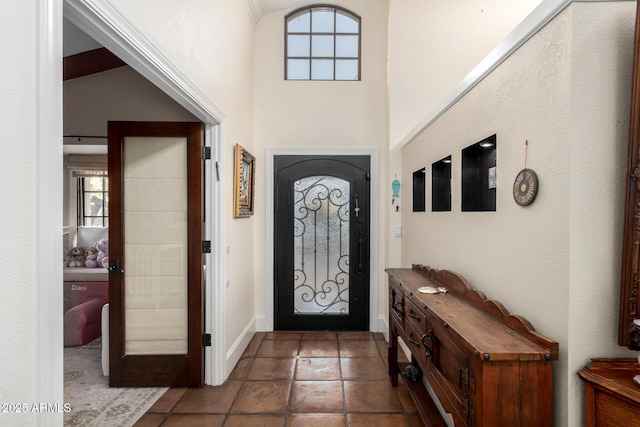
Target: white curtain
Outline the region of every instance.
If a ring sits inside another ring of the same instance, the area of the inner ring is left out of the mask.
[[[72,175],[74,178],[81,177],[108,176],[108,168],[107,155],[99,154],[69,154],[64,156],[64,163],[67,168],[72,171]]]

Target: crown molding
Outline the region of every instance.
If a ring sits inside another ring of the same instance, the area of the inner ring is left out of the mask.
[[[254,27],[255,28],[258,22],[263,15],[263,10],[259,0],[245,0],[245,3]]]

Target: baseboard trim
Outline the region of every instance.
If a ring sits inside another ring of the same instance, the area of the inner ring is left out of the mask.
[[[226,368],[225,371],[225,380],[237,364],[252,338],[256,330],[256,320],[254,317],[244,329],[226,354],[225,361]]]
[[[389,325],[387,319],[383,315],[379,315],[377,318],[376,330],[372,330],[372,332],[382,332],[387,342],[389,341]],[[267,330],[267,323],[265,315],[257,315],[255,318],[255,332],[272,332],[272,330]]]
[[[389,342],[389,325],[387,320],[383,315],[379,315],[378,318],[378,328],[377,332],[381,332],[384,335],[386,342]]]
[[[259,332],[273,332],[267,330],[266,321],[266,316],[264,315],[258,315],[255,317],[256,325],[256,331]]]

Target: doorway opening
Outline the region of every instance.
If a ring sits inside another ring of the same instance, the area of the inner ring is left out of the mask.
[[[64,17],[118,57],[204,124],[204,145],[210,147],[212,161],[206,163],[205,174],[208,178],[204,185],[207,190],[205,196],[205,237],[211,241],[212,254],[205,254],[207,268],[204,276],[206,300],[204,304],[205,316],[205,333],[210,333],[213,338],[212,346],[205,349],[205,383],[213,385],[222,383],[225,375],[224,334],[224,326],[220,319],[224,319],[224,287],[218,285],[222,282],[223,273],[220,247],[225,239],[222,223],[221,206],[224,199],[224,185],[215,177],[223,176],[224,164],[221,160],[221,138],[224,115],[189,81],[165,59],[157,56],[156,49],[114,10],[96,7],[88,8],[84,2],[79,0],[66,0]],[[212,164],[221,172],[218,176]]]
[[[44,0],[38,7],[39,21],[38,42],[40,47],[38,77],[40,85],[38,106],[38,162],[40,174],[38,181],[38,208],[46,207],[48,211],[61,213],[42,216],[38,221],[38,240],[42,243],[37,256],[45,262],[38,265],[38,339],[39,344],[37,382],[40,402],[63,402],[62,356],[63,352],[62,309],[61,290],[50,285],[52,281],[63,281],[59,257],[49,257],[50,248],[61,243],[60,226],[62,222],[61,212],[63,208],[62,181],[59,177],[62,165],[62,119],[60,112],[62,101],[62,53],[63,2],[64,16],[124,61],[190,112],[205,124],[205,145],[211,148],[212,158],[223,176],[224,164],[221,160],[221,138],[224,115],[195,87],[164,58],[116,11],[106,5],[88,5],[82,0]],[[208,299],[205,303],[206,322],[205,331],[212,333],[214,345],[205,349],[205,384],[216,385],[223,382],[225,374],[224,353],[224,289],[220,285],[224,276],[222,260],[217,256],[207,255],[208,268],[205,274]],[[217,181],[209,163],[206,173],[212,179],[206,183],[207,191],[205,205],[210,207],[205,230],[215,254],[221,254],[220,248],[225,238],[222,225],[221,202],[225,199],[223,182]],[[40,420],[62,420],[61,414],[39,415]]]

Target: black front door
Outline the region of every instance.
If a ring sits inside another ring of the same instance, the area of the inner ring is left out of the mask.
[[[274,258],[275,262],[275,330],[369,330],[369,301],[370,215],[369,211],[370,185],[370,156],[276,156],[274,162],[276,195],[275,200]]]

